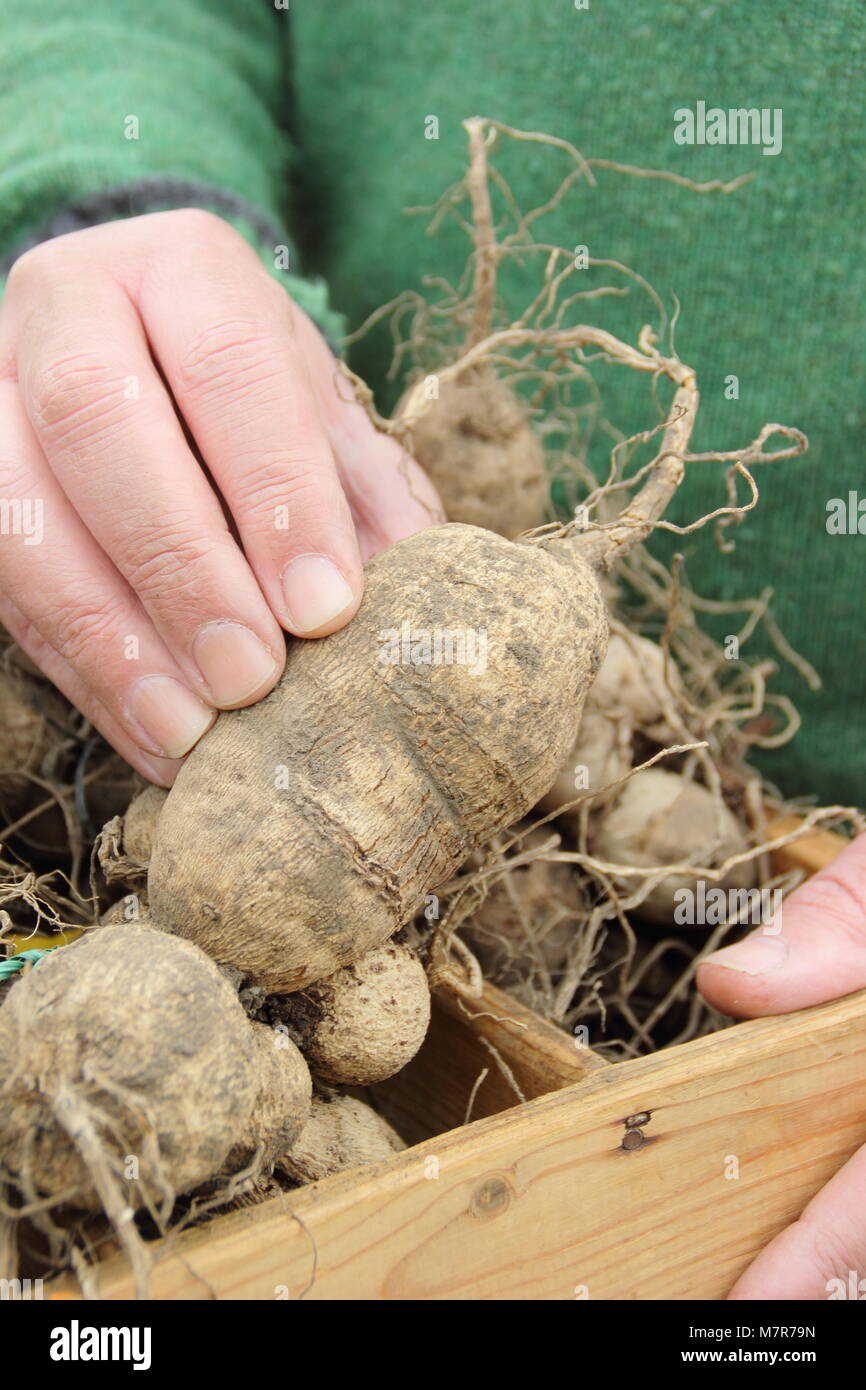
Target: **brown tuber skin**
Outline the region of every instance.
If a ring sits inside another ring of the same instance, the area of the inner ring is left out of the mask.
[[[251,708],[224,713],[182,766],[160,816],[149,875],[149,900],[155,919],[201,946],[219,961],[237,966],[271,993],[290,993],[343,967],[385,942],[415,914],[429,889],[446,881],[483,839],[519,819],[549,787],[574,741],[585,694],[604,657],[608,625],[598,580],[570,540],[518,544],[473,527],[449,524],[413,535],[369,562],[365,597],[354,621],[329,638],[291,644],[284,676],[270,695]],[[381,659],[387,632],[400,632],[404,623],[413,631],[487,634],[486,666],[475,674],[462,663],[390,664]]]
[[[358,962],[306,988],[302,994],[287,997],[283,1016],[293,1029],[310,1068],[316,1078],[337,1085],[367,1085],[386,1079],[402,1069],[417,1052],[425,1038],[430,1018],[430,995],[424,968],[412,951],[393,942],[364,955]]]
[[[230,1152],[225,1167],[228,1172],[234,1172],[254,1162],[260,1171],[270,1173],[277,1158],[286,1152],[299,1137],[310,1116],[312,1085],[309,1069],[300,1053],[285,1031],[271,1028],[261,1023],[253,1023],[254,1068],[259,1078],[258,1092],[243,1136]]]
[[[598,823],[591,837],[591,851],[605,861],[648,868],[669,863],[694,862],[697,866],[714,868],[726,859],[748,848],[748,837],[737,819],[725,806],[720,806],[707,788],[670,771],[652,768],[637,773],[626,783],[615,806]],[[696,891],[699,875],[673,874],[654,887],[636,912],[661,925],[673,925],[677,900],[674,895],[681,890]],[[752,888],[756,882],[756,867],[752,860],[733,867],[717,886],[724,888]]]
[[[146,869],[151,856],[157,823],[168,793],[162,787],[150,786],[139,793],[131,802],[123,818],[123,853],[132,860]]]
[[[23,1188],[88,1209],[104,1207],[110,1216],[146,1201],[157,1206],[174,1193],[186,1192],[214,1174],[248,1127],[260,1080],[253,1033],[239,1001],[215,964],[190,943],[139,924],[101,928],[46,957],[15,983],[0,1011],[0,1164]],[[139,1161],[138,1182],[125,1173],[130,1155]]]
[[[407,446],[435,484],[450,521],[484,527],[510,539],[545,523],[549,489],[541,446],[528,421],[525,407],[516,395],[488,369],[442,385],[439,398],[407,429]]]
[[[334,1174],[389,1158],[406,1147],[401,1138],[385,1120],[363,1102],[347,1095],[334,1094],[314,1097],[310,1118],[293,1148],[277,1162],[277,1170],[297,1182],[304,1183],[319,1181]]]

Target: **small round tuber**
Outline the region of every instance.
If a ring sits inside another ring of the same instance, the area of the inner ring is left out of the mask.
[[[406,1147],[396,1131],[369,1106],[351,1096],[335,1093],[314,1096],[309,1120],[291,1150],[277,1162],[276,1169],[299,1183],[315,1182],[340,1172],[389,1158]]]
[[[673,741],[674,735],[666,721],[666,712],[671,702],[682,689],[682,680],[672,661],[666,671],[664,651],[658,644],[635,633],[625,633],[615,630],[611,632],[606,656],[587,696],[587,707],[613,714],[625,712],[634,726],[658,742]]]
[[[147,876],[158,821],[168,795],[165,789],[149,785],[134,797],[123,816],[115,816],[104,825],[97,839],[96,847],[99,864],[107,881],[121,880],[131,884]]]
[[[747,833],[732,812],[700,784],[666,770],[650,768],[637,773],[627,781],[616,804],[591,829],[590,846],[593,854],[607,862],[649,868],[671,863],[691,862],[700,867],[715,868],[727,858],[748,849]],[[655,886],[637,910],[640,914],[662,925],[673,925],[677,901],[674,895],[684,890],[697,893],[698,875],[672,874]],[[749,889],[755,885],[756,868],[751,860],[735,866],[716,886],[723,888]],[[627,880],[636,887],[637,880]]]
[[[146,868],[150,859],[158,820],[168,794],[165,789],[152,785],[142,790],[131,802],[123,819],[123,851],[130,858]]]
[[[549,497],[549,481],[545,471],[542,448],[528,420],[526,407],[507,385],[497,379],[489,369],[443,384],[439,397],[409,426],[407,446],[436,486],[450,521],[483,527],[511,539],[544,523]]]
[[[272,1028],[260,1023],[251,1023],[255,1053],[254,1067],[259,1079],[258,1092],[242,1138],[233,1147],[224,1166],[232,1173],[257,1159],[261,1171],[270,1172],[276,1159],[287,1151],[300,1135],[310,1116],[312,1085],[309,1068],[285,1029]]]
[[[587,915],[588,905],[584,885],[573,865],[537,859],[515,867],[498,879],[469,921],[461,927],[461,934],[479,960],[486,977],[529,1003],[535,1002],[534,982],[540,977],[554,980],[566,965],[571,945]],[[549,826],[526,834],[519,843],[519,851],[530,850],[551,837]]]
[[[583,796],[592,795],[592,810],[605,806],[619,794],[620,786],[614,786],[604,794],[594,795],[627,774],[632,764],[632,725],[628,713],[609,714],[589,704],[587,699],[574,747],[551,788],[540,801],[538,809],[546,814],[554,812]],[[569,819],[577,814],[580,803],[564,813]]]
[[[418,958],[406,947],[392,942],[363,956],[359,961],[307,987],[301,994],[288,996],[283,1002],[283,1016],[293,1031],[312,1072],[319,1079],[333,1084],[366,1085],[381,1081],[401,1070],[414,1056],[425,1038],[430,1018],[430,994],[424,969]]]

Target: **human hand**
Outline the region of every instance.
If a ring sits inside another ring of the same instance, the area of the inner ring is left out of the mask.
[[[780,932],[773,934],[760,927],[740,943],[713,953],[699,966],[697,980],[702,994],[713,1006],[732,1016],[751,1018],[786,1012],[831,1000],[866,987],[866,835],[859,836],[826,868],[795,890],[783,904]],[[751,1264],[727,1297],[732,1300],[826,1300],[834,1279],[849,1289],[851,1270],[866,1295],[866,1147],[860,1149],[809,1203],[799,1220],[776,1237]]]
[[[212,723],[216,709],[250,705],[274,687],[286,660],[283,631],[314,638],[337,630],[353,617],[362,597],[364,559],[443,516],[434,488],[395,441],[376,431],[342,379],[325,340],[230,226],[208,212],[185,210],[140,217],[58,237],[24,254],[13,267],[0,311],[0,498],[30,506],[30,536],[0,541],[0,620],[20,646],[130,763],[151,780],[169,786],[183,757]],[[34,519],[42,515],[41,544]]]

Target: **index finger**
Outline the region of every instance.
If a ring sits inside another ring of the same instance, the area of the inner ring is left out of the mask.
[[[142,278],[137,301],[154,352],[204,460],[235,520],[246,554],[274,615],[286,629],[300,636],[320,636],[340,628],[356,612],[363,590],[362,560],[352,517],[322,420],[287,294],[265,271],[251,250],[230,227],[210,218],[211,245],[192,241],[161,260]]]
[[[865,1146],[859,1150],[809,1203],[797,1222],[787,1228],[762,1251],[736,1283],[728,1296],[730,1301],[861,1299],[866,1295],[866,1150]]]

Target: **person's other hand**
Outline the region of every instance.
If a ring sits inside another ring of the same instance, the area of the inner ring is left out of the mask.
[[[169,786],[183,756],[211,725],[216,709],[250,705],[274,687],[285,662],[284,630],[306,638],[326,635],[350,621],[362,598],[364,558],[443,517],[434,488],[396,442],[376,431],[353,396],[321,334],[227,223],[206,212],[185,209],[108,224],[54,239],[26,252],[13,266],[0,311],[0,493],[7,517],[25,517],[30,535],[0,539],[0,621],[29,656],[134,767],[152,780]]]
[[[698,985],[705,998],[718,1009],[735,1017],[750,1018],[792,1011],[837,998],[866,987],[866,835],[860,835],[825,869],[794,891],[783,904],[778,935],[760,928],[741,942],[712,954],[698,967]],[[866,1146],[857,1152],[807,1206],[799,1220],[772,1241],[738,1280],[728,1297],[733,1300],[821,1300],[829,1297],[836,1279],[850,1290],[852,1270],[862,1291],[866,1295]]]

